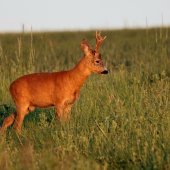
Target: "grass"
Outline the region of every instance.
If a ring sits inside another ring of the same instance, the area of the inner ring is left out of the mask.
[[[169,105],[170,87],[169,81],[170,71],[170,38],[168,35],[169,28],[155,28],[151,29],[102,31],[102,36],[107,36],[106,40],[102,43],[100,51],[103,61],[110,73],[106,76],[92,74],[81,88],[81,92],[78,100],[72,108],[71,120],[67,123],[58,124],[55,115],[55,108],[45,109],[37,108],[26,116],[22,128],[22,134],[20,137],[11,126],[0,139],[0,169],[64,169],[98,170],[121,169],[170,169],[170,147],[169,143],[170,139],[170,109]],[[51,72],[55,71],[68,70],[74,67],[83,56],[80,45],[82,39],[85,37],[94,49],[95,45],[94,31],[87,32],[52,32],[42,33],[0,34],[0,116],[0,126],[5,118],[15,110],[15,106],[9,94],[8,90],[11,83],[20,76],[34,72]]]

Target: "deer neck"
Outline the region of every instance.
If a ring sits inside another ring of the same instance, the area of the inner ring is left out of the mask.
[[[79,88],[84,84],[87,79],[91,74],[91,72],[87,66],[85,62],[85,56],[84,56],[75,67],[71,70],[70,71],[70,76],[72,80],[73,84],[74,82],[75,87],[79,87]]]

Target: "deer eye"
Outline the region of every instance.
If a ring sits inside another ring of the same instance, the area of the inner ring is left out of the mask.
[[[98,59],[97,61],[94,62],[99,63]]]

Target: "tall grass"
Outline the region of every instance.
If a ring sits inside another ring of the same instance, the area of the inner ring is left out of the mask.
[[[169,90],[170,62],[170,39],[168,35],[168,28],[154,28],[145,30],[125,30],[103,31],[102,35],[107,37],[100,49],[103,61],[110,73],[106,76],[92,74],[83,86],[78,100],[72,108],[72,113],[71,118],[68,123],[58,124],[55,115],[55,108],[43,109],[37,108],[26,116],[22,128],[22,133],[20,137],[13,129],[12,126],[1,136],[0,143],[0,169],[96,169],[170,169],[170,148],[169,144],[170,138],[170,115],[169,98],[170,94]],[[95,39],[93,35],[94,31],[89,32],[31,33],[31,35],[26,33],[18,34],[0,34],[0,38],[1,42],[0,47],[0,121],[2,126],[4,118],[11,114],[15,109],[14,104],[9,94],[8,89],[11,83],[20,76],[34,72],[48,72],[66,70],[73,68],[83,56],[80,45],[82,39],[86,38],[93,48],[95,48]]]

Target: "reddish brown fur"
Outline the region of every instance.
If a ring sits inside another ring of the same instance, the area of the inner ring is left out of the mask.
[[[104,66],[102,62],[100,53],[94,51],[91,47],[89,43],[84,39],[81,43],[81,48],[85,55],[73,69],[69,71],[56,72],[52,73],[36,73],[24,76],[19,78],[12,83],[10,87],[10,93],[15,103],[16,107],[16,111],[5,119],[1,130],[2,132],[15,121],[14,127],[20,134],[21,130],[21,125],[26,114],[27,114],[31,111],[36,107],[45,108],[53,106],[57,107],[56,108],[56,113],[58,121],[65,116],[66,123],[70,112],[73,104],[78,98],[80,92],[80,88],[84,83],[88,77],[92,72],[100,74],[107,74],[108,72]]]

